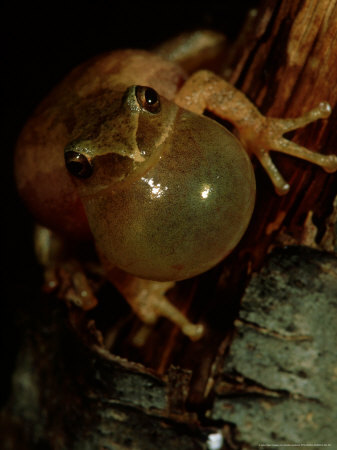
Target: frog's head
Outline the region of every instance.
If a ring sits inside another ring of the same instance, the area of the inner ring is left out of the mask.
[[[131,86],[124,92],[120,92],[120,107],[111,111],[104,105],[104,111],[110,111],[99,118],[99,112],[96,113],[96,120],[90,119],[90,126],[85,128],[81,122],[81,136],[75,139],[66,146],[64,154],[67,169],[78,181],[77,185],[81,196],[90,196],[105,188],[117,189],[121,183],[140,177],[154,165],[162,152],[170,136],[179,108],[173,103],[160,96],[153,88],[141,86]],[[112,94],[116,97],[116,91]],[[114,98],[113,104],[117,103]]]
[[[77,139],[65,147],[66,167],[76,180],[77,189],[85,209],[90,228],[98,248],[108,262],[133,275],[154,280],[177,280],[191,277],[207,270],[218,262],[234,248],[244,233],[252,213],[255,196],[255,178],[249,158],[236,138],[217,122],[181,108],[172,102],[160,96],[150,87],[132,86],[122,95],[120,106],[103,119],[95,136],[90,139]]]

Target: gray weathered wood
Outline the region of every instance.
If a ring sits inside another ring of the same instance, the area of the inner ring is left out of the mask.
[[[234,424],[233,433],[237,441],[249,444],[256,449],[259,444],[302,444],[307,443],[336,445],[337,393],[337,257],[305,247],[291,247],[284,250],[277,250],[269,258],[261,273],[253,277],[243,297],[239,317],[235,324],[235,334],[219,380],[215,388],[216,396],[210,417],[215,420],[221,420]]]

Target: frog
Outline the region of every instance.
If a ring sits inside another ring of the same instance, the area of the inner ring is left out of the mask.
[[[206,272],[228,256],[241,240],[251,219],[255,204],[256,184],[251,158],[253,154],[264,167],[278,195],[285,195],[291,188],[273,162],[269,151],[276,151],[303,159],[320,166],[327,172],[337,171],[337,156],[316,153],[285,138],[284,134],[330,115],[332,107],[325,101],[298,118],[266,118],[244,94],[218,74],[202,67],[200,60],[210,49],[221,46],[222,34],[204,30],[184,35],[150,51],[135,49],[113,50],[83,63],[66,76],[38,106],[23,128],[16,145],[14,161],[16,182],[19,193],[37,223],[35,241],[37,258],[44,268],[45,288],[49,291],[56,291],[61,298],[88,311],[97,305],[96,291],[88,277],[88,270],[96,271],[115,286],[145,325],[151,328],[161,316],[171,320],[190,340],[198,340],[204,335],[205,327],[200,323],[193,323],[167,299],[167,292],[178,282]],[[94,245],[97,263],[93,269],[75,253],[89,243]],[[216,119],[232,123],[235,135]]]

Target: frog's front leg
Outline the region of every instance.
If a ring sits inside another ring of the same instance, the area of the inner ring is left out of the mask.
[[[290,186],[284,179],[272,161],[269,152],[274,150],[303,159],[318,165],[330,172],[337,170],[337,155],[324,155],[313,152],[283,137],[285,133],[304,126],[311,122],[328,117],[332,111],[329,103],[323,102],[302,116],[292,119],[280,119],[264,117],[249,100],[246,96],[222,78],[208,71],[199,71],[190,77],[178,93],[175,100],[178,105],[184,108],[200,114],[207,110],[211,111],[219,117],[230,121],[237,129],[240,140],[248,153],[255,154],[265,169],[272,181],[278,194],[282,195],[288,192]]]
[[[165,317],[178,326],[184,334],[192,340],[198,340],[204,335],[204,327],[200,324],[194,324],[189,321],[186,316],[179,311],[166,297],[166,292],[173,287],[175,283],[170,281],[166,282],[155,281],[142,279],[127,273],[117,268],[109,269],[108,276],[109,280],[114,284],[121,293],[144,324],[152,326],[156,323],[159,317]]]
[[[34,240],[36,257],[44,269],[44,290],[47,292],[56,292],[57,296],[61,299],[72,303],[84,310],[89,310],[93,308],[97,305],[97,300],[92,287],[88,280],[85,269],[76,258],[72,256],[67,247],[66,241],[55,233],[48,229],[36,224]],[[95,271],[98,271],[96,264]]]

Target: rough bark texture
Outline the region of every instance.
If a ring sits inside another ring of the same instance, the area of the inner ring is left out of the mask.
[[[223,353],[228,340],[221,345],[214,363],[215,380],[209,379],[210,400],[206,411],[197,413],[186,410],[186,401],[193,373],[173,366],[161,378],[142,366],[117,357],[102,348],[93,333],[75,335],[68,321],[68,311],[58,300],[42,297],[34,314],[26,315],[25,332],[13,376],[13,392],[9,402],[1,417],[3,448],[16,449],[50,448],[55,449],[156,449],[160,446],[165,449],[205,449],[208,434],[219,432],[225,436],[229,448],[257,448],[262,444],[272,444],[277,447],[286,444],[335,444],[335,425],[337,414],[336,366],[337,258],[333,255],[306,247],[292,247],[283,250],[279,249],[271,254],[261,272],[253,277],[245,293],[230,345],[224,357]]]
[[[337,340],[336,320],[337,306],[337,260],[334,256],[304,247],[291,247],[285,250],[275,251],[269,258],[259,275],[253,277],[242,300],[239,318],[235,323],[235,333],[229,352],[225,359],[222,373],[215,386],[215,398],[210,415],[213,419],[236,424],[234,434],[237,441],[248,443],[253,447],[262,444],[287,444],[304,443],[336,445],[336,432],[335,425],[337,414],[336,353],[335,348]]]
[[[4,382],[4,406],[0,419],[2,447],[6,449],[172,449],[208,449],[206,442],[210,433],[219,432],[225,439],[224,448],[256,448],[262,444],[310,443],[336,445],[334,426],[337,417],[336,366],[335,352],[336,338],[337,259],[335,255],[302,247],[277,250],[268,257],[269,250],[278,243],[307,244],[336,252],[336,210],[331,216],[333,201],[337,194],[337,177],[307,163],[281,155],[275,155],[275,160],[292,187],[291,192],[283,198],[277,197],[262,169],[257,165],[257,203],[253,219],[244,239],[229,258],[213,270],[196,279],[180,283],[170,292],[171,300],[196,321],[200,320],[208,327],[205,339],[192,344],[164,319],[153,329],[145,346],[140,349],[131,346],[132,338],[141,325],[115,291],[106,285],[99,294],[100,303],[94,312],[83,314],[75,308],[68,309],[56,299],[39,295],[40,275],[36,268],[30,271],[37,278],[34,287],[11,288],[5,296],[10,302],[15,293],[22,298],[15,315],[16,333],[9,331],[3,342],[18,350],[10,380]],[[249,96],[265,114],[283,117],[297,116],[326,99],[335,108],[337,100],[337,44],[337,2],[329,0],[275,0],[262,3],[256,15],[251,15],[237,40],[228,49],[225,75]],[[336,154],[337,138],[335,127],[337,108],[327,122],[313,124],[295,133],[291,138],[308,148]],[[17,271],[18,284],[24,275]],[[311,224],[312,215],[318,229]]]

